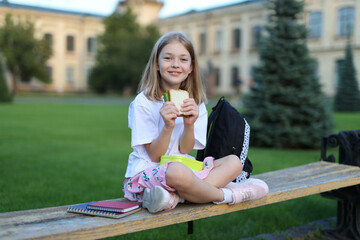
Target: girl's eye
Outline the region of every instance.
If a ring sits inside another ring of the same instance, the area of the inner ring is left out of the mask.
[[[189,60],[184,58],[182,59],[180,60],[186,62]]]
[[[165,60],[170,60],[172,58],[168,57],[164,57]]]

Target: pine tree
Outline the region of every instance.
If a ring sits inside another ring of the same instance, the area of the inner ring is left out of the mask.
[[[9,92],[6,81],[4,74],[3,64],[1,58],[0,59],[0,103],[3,102],[11,102],[12,100],[12,98]]]
[[[349,40],[345,50],[345,59],[343,64],[340,70],[340,75],[334,102],[334,109],[338,111],[360,111],[360,95],[359,88],[356,76],[356,71],[353,60],[353,56],[350,42]]]
[[[268,24],[265,28],[268,35],[264,37],[259,49],[260,63],[255,70],[254,77],[254,86],[243,100],[248,111],[246,115],[251,127],[251,144],[257,146],[292,148],[312,148],[319,147],[322,136],[329,134],[332,127],[332,120],[316,74],[316,61],[310,57],[306,42],[307,31],[305,26],[299,23],[299,17],[303,11],[304,2],[295,0],[269,0],[268,5],[270,12]]]

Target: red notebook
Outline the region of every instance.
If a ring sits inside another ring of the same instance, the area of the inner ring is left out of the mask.
[[[131,211],[140,207],[138,204],[132,203],[123,202],[109,201],[105,200],[107,201],[101,201],[93,203],[88,205],[87,208],[93,210],[99,210],[113,212],[122,212],[122,213]]]

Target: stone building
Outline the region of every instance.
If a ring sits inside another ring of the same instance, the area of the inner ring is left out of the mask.
[[[159,20],[158,24],[162,32],[174,30],[182,31],[191,37],[199,53],[199,63],[205,76],[210,76],[206,79],[209,88],[216,94],[232,94],[235,90],[236,78],[240,75],[243,82],[243,91],[247,91],[252,82],[252,68],[259,63],[257,44],[264,33],[263,28],[267,21],[267,10],[264,4],[267,0],[249,0],[230,5],[199,11],[193,11],[179,15]],[[356,68],[359,74],[360,68],[360,0],[305,0],[305,12],[302,20],[307,26],[309,30],[308,45],[311,54],[318,62],[318,74],[325,93],[330,96],[335,93],[339,69],[343,60],[345,47],[348,33],[350,33],[353,46]],[[209,71],[215,73],[209,75]]]
[[[46,67],[51,74],[52,82],[49,84],[44,84],[34,79],[29,83],[18,83],[19,91],[28,91],[65,92],[83,92],[88,91],[88,79],[90,71],[95,63],[95,58],[97,47],[97,36],[103,33],[104,29],[103,20],[106,16],[104,16],[80,12],[60,10],[13,3],[9,0],[2,0],[0,3],[0,25],[4,21],[6,14],[10,14],[16,18],[23,20],[29,20],[34,24],[37,38],[47,38],[52,44],[52,48],[53,54]],[[156,0],[126,0],[124,1],[119,1],[115,11],[122,11],[128,7],[132,8],[134,13],[138,15],[138,19],[139,23],[146,25],[153,22],[157,19],[163,3]]]
[[[6,0],[3,0],[0,4],[0,23],[4,21],[6,14],[11,14],[14,19],[19,19],[23,21],[29,20],[35,25],[35,37],[49,39],[53,53],[46,66],[51,76],[52,82],[49,84],[44,84],[33,79],[30,84],[18,83],[19,91],[33,91],[64,92],[80,92],[87,91],[87,83],[88,73],[94,64],[94,59],[96,52],[96,39],[97,35],[103,32],[104,28],[102,22],[103,16],[89,14],[77,12],[58,10],[48,8],[44,8],[12,3]]]
[[[264,32],[263,28],[267,21],[267,10],[264,4],[267,0],[247,0],[234,4],[198,11],[192,11],[182,14],[166,18],[157,18],[163,5],[162,1],[152,0],[124,0],[119,2],[115,10],[122,11],[130,6],[138,16],[138,21],[142,24],[156,23],[162,33],[173,30],[181,31],[190,36],[194,43],[198,53],[200,66],[210,94],[231,94],[235,92],[236,77],[241,76],[242,82],[242,91],[247,91],[252,82],[252,70],[259,62],[257,45]],[[34,22],[37,38],[46,37],[52,41],[53,55],[47,65],[52,78],[52,83],[47,85],[34,80],[29,84],[22,84],[22,90],[27,91],[76,92],[88,91],[88,74],[94,64],[96,49],[96,37],[105,30],[102,21],[105,16],[77,12],[57,10],[10,3],[8,0],[2,0],[0,4],[0,25],[7,12],[24,19],[28,18]],[[354,54],[354,61],[359,75],[360,69],[360,0],[305,0],[305,12],[302,20],[307,26],[309,30],[308,46],[311,54],[318,62],[318,74],[325,93],[330,96],[334,95],[338,78],[338,73],[344,57],[344,51],[348,33],[350,33]]]

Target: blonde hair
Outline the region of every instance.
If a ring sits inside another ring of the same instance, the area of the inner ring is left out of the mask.
[[[201,81],[199,69],[195,52],[193,45],[191,41],[187,36],[182,33],[178,32],[168,32],[158,39],[152,50],[152,52],[148,62],[145,68],[138,90],[139,92],[144,91],[145,96],[150,100],[161,101],[162,95],[165,91],[161,85],[161,78],[160,74],[157,69],[159,55],[163,48],[168,44],[174,42],[178,42],[182,44],[187,50],[190,54],[191,57],[192,71],[184,81],[180,84],[180,89],[188,91],[191,98],[194,98],[195,102],[199,104],[207,101],[205,92]]]

